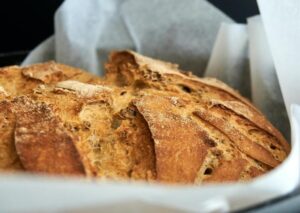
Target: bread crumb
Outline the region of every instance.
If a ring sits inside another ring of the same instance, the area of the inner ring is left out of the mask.
[[[178,103],[178,97],[171,97],[170,99],[172,104],[176,106]]]
[[[1,86],[0,87],[0,94],[3,94],[4,96],[8,96],[8,94],[5,89]]]
[[[24,127],[20,127],[19,129],[19,133],[27,133],[28,129]]]
[[[66,81],[58,82],[56,85],[56,87],[64,89],[71,90],[76,92],[80,95],[86,97],[91,97],[95,95],[100,92],[108,91],[108,92],[112,91],[111,88],[105,86],[99,85],[95,85],[83,83],[76,81],[72,80],[68,80]]]

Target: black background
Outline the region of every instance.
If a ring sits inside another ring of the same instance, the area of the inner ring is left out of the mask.
[[[53,33],[53,16],[55,11],[63,1],[61,0],[3,0],[0,4],[0,53],[5,53],[19,51],[25,51],[30,50]],[[255,0],[208,0],[222,10],[236,21],[241,23],[245,22],[246,18],[247,17],[258,13],[258,9]]]

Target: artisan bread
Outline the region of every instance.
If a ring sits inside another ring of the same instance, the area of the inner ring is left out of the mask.
[[[131,51],[113,52],[106,66],[106,74],[103,80],[80,71],[76,76],[64,73],[64,68],[60,69],[64,78],[53,77],[46,81],[41,79],[44,71],[35,65],[35,70],[40,73],[36,77],[39,83],[26,85],[27,77],[17,81],[26,87],[21,90],[13,90],[8,86],[0,84],[3,87],[0,105],[5,111],[0,116],[9,115],[6,119],[9,124],[4,131],[0,130],[0,138],[6,138],[5,145],[10,148],[5,152],[5,156],[11,156],[10,163],[17,169],[22,168],[27,171],[51,174],[76,175],[101,178],[118,179],[127,179],[173,183],[192,183],[199,184],[210,182],[245,181],[263,174],[279,165],[289,153],[290,147],[279,131],[248,101],[227,85],[215,79],[199,78],[187,72],[180,71],[176,65],[143,56]],[[4,171],[7,167],[0,165]]]

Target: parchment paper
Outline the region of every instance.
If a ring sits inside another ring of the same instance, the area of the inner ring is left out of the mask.
[[[248,18],[249,48],[250,67],[251,85],[251,97],[252,101],[277,128],[281,130],[289,141],[290,139],[290,127],[288,124],[288,118],[286,109],[284,105],[282,94],[280,89],[276,71],[275,69],[273,60],[266,36],[265,31],[259,15],[254,17]]]
[[[55,32],[54,37],[36,48],[26,59],[22,65],[53,59],[59,62],[82,68],[100,75],[104,74],[103,64],[107,59],[109,52],[115,49],[132,49],[152,57],[180,64],[183,69],[190,70],[199,75],[203,74],[206,65],[221,22],[231,23],[233,21],[205,0],[189,0],[185,1],[177,0],[153,0],[149,1],[145,0],[96,0],[92,1],[72,0],[67,0],[61,6],[55,14]]]
[[[248,49],[248,36],[247,29],[246,25],[240,24],[223,24],[221,26],[215,43],[213,49],[205,74],[206,77],[213,77],[221,80],[237,90],[244,96],[250,99],[251,95],[250,81]]]
[[[300,88],[299,84],[300,80],[300,62],[299,58],[300,48],[300,26],[299,22],[300,18],[300,2],[297,0],[290,0],[286,1],[274,0],[268,1],[258,0],[260,10],[262,11],[262,19],[265,29],[272,56],[273,56],[274,62],[285,103],[287,109],[290,115],[290,104],[295,103],[300,104]]]

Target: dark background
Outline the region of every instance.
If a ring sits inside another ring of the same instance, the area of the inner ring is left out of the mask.
[[[21,51],[24,52],[30,50],[53,33],[53,16],[55,11],[63,1],[61,0],[8,0],[6,1],[1,1],[0,6],[0,53],[9,53]],[[222,10],[236,21],[242,23],[246,21],[246,17],[253,15],[258,14],[258,9],[256,4],[256,0],[207,0]]]

